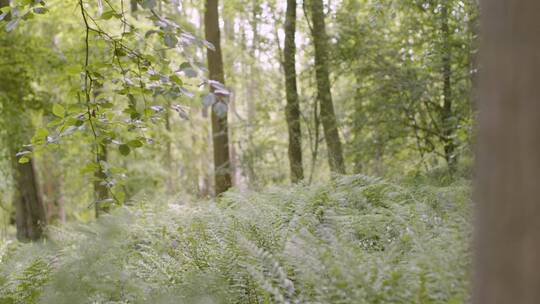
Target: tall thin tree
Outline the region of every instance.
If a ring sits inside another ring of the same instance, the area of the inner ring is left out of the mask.
[[[297,4],[296,0],[287,0],[287,5],[285,25],[285,43],[283,52],[284,54],[284,65],[287,106],[286,107],[286,117],[288,128],[289,141],[288,152],[289,157],[291,181],[294,183],[301,181],[304,177],[302,157],[302,139],[300,119],[300,107],[297,87],[296,64],[295,56],[296,52],[295,35],[296,37],[296,14]]]
[[[111,203],[110,190],[107,184],[107,175],[103,172],[104,168],[100,165],[95,169],[94,176],[94,187],[95,209],[95,215],[97,219],[101,215],[109,212]],[[95,146],[95,160],[99,165],[103,162],[107,162],[108,158],[108,151],[106,143],[100,143]],[[93,92],[95,99],[104,88],[100,85],[96,84],[94,87],[94,92]]]
[[[328,152],[328,159],[331,171],[342,174],[346,172],[341,141],[339,134],[338,127],[331,91],[329,65],[328,40],[326,29],[324,7],[323,0],[309,0],[312,23],[312,34],[315,52],[315,65],[318,95],[317,96],[320,107],[320,119],[322,123],[326,143]]]
[[[443,43],[442,68],[443,84],[443,105],[441,109],[441,119],[443,128],[444,154],[450,172],[454,172],[456,170],[457,162],[457,157],[455,154],[456,147],[454,139],[455,128],[454,124],[453,111],[452,80],[452,68],[451,64],[452,56],[452,42],[451,44],[452,35],[449,24],[449,0],[442,4],[441,11],[441,28]]]
[[[232,186],[232,181],[230,169],[229,143],[228,136],[228,119],[227,110],[223,111],[223,104],[227,96],[223,96],[217,93],[214,86],[210,86],[211,91],[216,93],[218,102],[213,104],[211,114],[213,142],[215,190],[215,195],[217,196],[226,191]],[[205,24],[205,39],[213,45],[213,49],[207,49],[207,57],[209,73],[209,79],[225,84],[223,63],[220,39],[218,0],[206,0],[204,20]]]
[[[540,77],[540,0],[482,0],[481,5],[482,35],[481,59],[482,63],[479,134],[479,153],[477,158],[476,221],[476,244],[474,304],[493,304],[504,303],[531,304],[540,302],[540,172],[540,87],[538,83]]]

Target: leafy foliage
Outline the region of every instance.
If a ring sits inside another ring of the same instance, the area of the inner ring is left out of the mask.
[[[50,239],[44,244],[16,245],[4,257],[7,261],[1,266],[0,303],[16,303],[25,297],[24,303],[345,303],[460,303],[468,301],[468,279],[470,226],[469,186],[459,183],[447,187],[399,185],[380,179],[358,175],[337,178],[333,184],[324,186],[298,186],[291,188],[274,188],[259,194],[230,192],[218,203],[181,204],[176,201],[151,207],[143,202],[140,207],[122,208],[92,224],[71,226],[50,231]]]

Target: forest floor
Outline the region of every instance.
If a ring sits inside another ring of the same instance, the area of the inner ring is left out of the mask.
[[[471,212],[469,183],[465,181],[442,187],[429,185],[398,184],[379,179],[359,175],[339,177],[330,184],[272,188],[259,193],[244,193],[230,192],[217,202],[200,202],[185,204],[140,202],[135,206],[123,207],[91,224],[73,224],[60,228],[50,228],[48,240],[39,244],[12,243],[0,245],[0,303],[314,303],[464,303],[469,299],[470,237],[471,233],[470,220]]]

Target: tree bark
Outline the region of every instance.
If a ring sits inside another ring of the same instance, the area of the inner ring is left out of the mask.
[[[452,76],[451,59],[452,55],[451,42],[451,32],[449,26],[449,20],[448,3],[443,3],[441,10],[441,30],[443,37],[443,48],[442,65],[443,87],[443,106],[441,110],[441,117],[443,129],[443,133],[444,155],[450,172],[452,173],[456,171],[457,163],[457,158],[455,154],[456,147],[454,139],[455,130],[452,106]]]
[[[15,209],[15,223],[17,231],[17,239],[21,241],[33,241],[41,239],[47,222],[45,209],[43,204],[33,160],[23,164],[19,163],[16,155],[24,142],[29,141],[31,128],[30,123],[30,117],[27,117],[20,105],[12,105],[14,106],[12,115],[17,124],[8,129],[9,142],[8,146],[12,165],[12,172],[15,188],[13,202]],[[0,7],[9,6],[9,0],[0,0]],[[9,13],[4,19],[9,21],[11,17]],[[22,98],[21,94],[19,91],[16,98]]]
[[[16,189],[14,197],[14,201],[16,212],[16,218],[17,238],[21,241],[34,241],[42,238],[44,229],[47,223],[45,210],[40,193],[33,161],[31,159],[28,163],[22,164],[18,163],[16,155],[16,151],[12,151],[13,174],[14,174]]]
[[[317,97],[320,104],[321,117],[320,118],[323,126],[323,130],[328,152],[328,159],[331,171],[337,173],[343,174],[346,172],[341,142],[338,130],[337,121],[333,104],[331,91],[328,62],[329,58],[328,53],[328,38],[326,32],[325,18],[323,0],[310,0],[310,9],[312,16],[312,33],[315,51],[315,65],[318,95]]]
[[[228,119],[227,111],[220,113],[216,110],[217,103],[212,106],[211,114],[213,139],[214,161],[215,196],[217,196],[226,191],[232,186],[232,182],[230,170],[230,163],[228,133]],[[205,32],[206,40],[213,44],[215,50],[207,49],[207,57],[209,72],[209,79],[225,84],[220,38],[218,0],[206,0],[205,13],[204,22],[205,20]],[[217,96],[220,102],[225,102],[225,96]],[[215,89],[211,86],[210,90],[214,93]]]
[[[100,168],[96,169],[94,179],[95,177],[94,183],[95,201],[95,213],[97,219],[101,215],[110,212],[109,190],[106,184],[106,176],[102,169],[100,165]],[[107,149],[105,145],[101,145],[100,150],[97,155],[97,159],[98,163],[102,161],[107,161]]]
[[[528,304],[539,303],[540,299],[540,138],[540,86],[537,81],[540,77],[540,0],[485,0],[481,2],[482,34],[482,53],[481,90],[479,132],[479,148],[477,160],[476,216],[475,263],[475,283],[473,303],[482,304],[494,304],[503,303]]]
[[[138,9],[137,2],[137,0],[130,0],[130,9],[132,13],[136,13]]]
[[[289,141],[288,152],[289,158],[291,182],[296,183],[304,179],[302,156],[302,139],[300,119],[300,109],[297,86],[296,67],[296,62],[295,58],[296,52],[295,38],[296,30],[296,13],[297,5],[296,0],[287,0],[287,5],[285,27],[284,65],[287,106],[286,107],[286,117],[288,128]]]

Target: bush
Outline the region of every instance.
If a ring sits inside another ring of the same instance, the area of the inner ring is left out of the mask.
[[[8,251],[4,250],[0,276],[0,303],[319,303],[463,303],[469,299],[469,263],[470,213],[468,185],[453,185],[443,188],[431,186],[402,186],[363,176],[348,176],[335,179],[331,185],[283,187],[268,190],[263,193],[229,193],[217,203],[175,204],[122,208],[92,224],[67,227],[49,232],[50,238],[42,244],[16,244]]]

